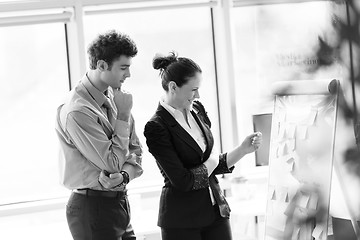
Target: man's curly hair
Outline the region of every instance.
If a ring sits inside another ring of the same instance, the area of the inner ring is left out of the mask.
[[[134,57],[137,53],[137,48],[135,42],[127,35],[123,33],[118,32],[114,30],[111,30],[103,34],[99,34],[95,40],[89,45],[87,52],[89,56],[89,66],[92,70],[96,69],[98,59],[99,60],[102,60],[108,63],[110,70],[114,60],[118,59],[122,55],[129,57]]]

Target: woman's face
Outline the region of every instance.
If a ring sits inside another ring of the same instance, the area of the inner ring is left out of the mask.
[[[185,84],[181,87],[176,87],[175,91],[174,92],[174,99],[173,103],[177,109],[181,110],[186,109],[190,109],[194,100],[198,98],[200,98],[199,91],[200,85],[202,80],[202,76],[201,73],[197,72],[194,76],[189,78],[187,83]]]

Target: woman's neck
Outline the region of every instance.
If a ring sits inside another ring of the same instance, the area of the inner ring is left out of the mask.
[[[184,108],[177,107],[173,98],[167,94],[164,97],[164,102],[173,108],[181,112],[182,113],[185,120],[188,126],[191,128],[190,124],[189,123],[188,114],[188,110]]]
[[[168,94],[165,94],[164,98],[164,102],[175,109],[180,111],[183,112],[184,112],[184,109],[180,108],[176,103],[176,102],[173,97]]]

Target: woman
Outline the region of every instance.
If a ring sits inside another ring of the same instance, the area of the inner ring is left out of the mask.
[[[245,155],[254,151],[261,145],[262,139],[261,133],[254,133],[247,136],[240,146],[227,153],[217,154],[213,151],[213,137],[210,129],[211,123],[202,104],[194,99],[199,98],[199,89],[202,78],[200,68],[192,59],[178,57],[173,52],[166,56],[156,56],[153,61],[153,67],[160,70],[160,75],[162,79],[162,86],[165,92],[154,115],[146,124],[144,133],[149,151],[153,155],[164,178],[164,186],[161,194],[158,224],[161,228],[162,240],[231,240],[231,232],[229,218],[230,209],[220,188],[216,174],[231,173],[234,168],[234,164]]]

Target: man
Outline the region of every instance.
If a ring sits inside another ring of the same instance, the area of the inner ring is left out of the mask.
[[[66,210],[68,224],[72,235],[75,240],[95,240],[136,239],[135,235],[130,223],[129,205],[126,193],[126,184],[131,180],[141,175],[143,171],[141,166],[142,148],[135,131],[134,120],[131,114],[132,103],[132,95],[120,89],[126,78],[130,77],[130,67],[132,59],[137,53],[137,48],[134,42],[126,35],[112,30],[97,37],[89,46],[88,51],[90,68],[75,88],[70,91],[67,100],[58,108],[57,115],[56,129],[60,142],[62,151],[62,184],[72,191]]]

